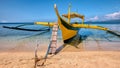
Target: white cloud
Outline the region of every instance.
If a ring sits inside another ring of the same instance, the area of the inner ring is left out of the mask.
[[[97,16],[94,17],[90,18],[89,17],[88,21],[98,21],[99,19],[99,17]]]
[[[120,19],[120,11],[116,12],[110,14],[106,14],[105,17],[106,20],[115,20]]]
[[[98,21],[102,21],[115,20],[120,20],[120,11],[116,11],[118,12],[115,12],[101,16],[95,16],[91,18],[86,19],[86,21],[93,21],[91,22]]]

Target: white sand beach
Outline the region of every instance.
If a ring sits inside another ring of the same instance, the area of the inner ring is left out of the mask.
[[[62,52],[56,55],[51,57],[49,55],[49,57],[43,66],[37,66],[37,68],[67,68],[65,67],[74,68],[120,68],[120,52],[118,51],[83,51],[81,52]],[[34,52],[1,52],[0,55],[0,68],[34,68]],[[40,58],[41,58],[46,54],[43,52],[38,52],[39,59]],[[38,65],[41,65],[42,61],[43,63],[42,58],[38,63]]]

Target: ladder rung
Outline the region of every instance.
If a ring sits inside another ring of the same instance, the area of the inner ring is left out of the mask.
[[[56,35],[51,35],[54,36],[58,36]]]
[[[56,42],[58,40],[52,40],[52,42]]]
[[[57,32],[59,30],[51,30]]]
[[[53,30],[57,30],[59,29],[54,27]]]
[[[55,47],[49,47],[52,48],[57,48]]]
[[[52,36],[57,36],[57,34],[53,34]]]
[[[57,25],[59,24],[55,24],[53,25]]]
[[[57,25],[55,26],[54,27],[54,28],[58,28],[58,25]]]

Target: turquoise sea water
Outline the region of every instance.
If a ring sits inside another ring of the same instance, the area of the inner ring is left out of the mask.
[[[42,45],[48,45],[48,44],[50,40],[51,34],[51,30],[49,31],[39,31],[35,32],[29,31],[16,30],[3,28],[3,26],[17,26],[22,24],[0,24],[0,50],[7,50],[17,48],[15,49],[19,48],[18,51],[21,47],[24,51],[26,48],[30,49],[34,49],[34,48],[37,44]],[[117,49],[115,50],[120,50],[120,46],[118,45],[120,45],[119,41],[120,43],[120,38],[111,34],[110,34],[105,31],[92,29],[87,29],[83,28],[79,30],[78,35],[84,36],[83,37],[83,38],[87,36],[87,39],[84,39],[84,41],[94,41],[96,40],[101,42],[101,41],[105,42],[105,41],[109,42],[113,42],[114,43],[110,43],[108,44],[112,46],[111,47],[113,47],[113,49],[114,51],[116,47]],[[119,35],[120,33],[120,24],[94,24],[92,25],[97,25],[106,27],[118,33]],[[29,25],[25,26],[22,26],[22,28],[37,29],[43,29],[47,28],[47,27],[39,25]],[[59,29],[58,34],[58,44],[63,44],[62,41],[61,32]],[[88,46],[92,44],[90,44],[85,45]],[[111,45],[115,45],[113,46]],[[102,47],[102,44],[101,45]]]
[[[14,27],[22,24],[0,24],[0,50],[7,50],[13,48],[19,47],[20,49],[20,47],[25,50],[27,46],[28,50],[29,49],[35,50],[34,49],[37,44],[42,45],[46,45],[46,47],[49,43],[51,36],[51,30],[49,31],[33,31],[35,32],[31,31],[16,30],[11,29],[3,28],[3,26],[7,26]],[[39,29],[45,29],[49,27],[38,25],[36,25],[32,24],[34,25],[29,25],[23,26],[20,28],[34,29],[38,30]],[[59,29],[58,33],[59,37],[58,35],[58,40],[59,40],[63,39],[61,37],[61,33]],[[51,27],[50,29],[52,29]]]

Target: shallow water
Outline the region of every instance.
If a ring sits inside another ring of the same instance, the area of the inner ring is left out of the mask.
[[[38,43],[41,46],[48,46],[50,40],[51,32],[52,31],[44,31],[40,32],[42,31],[35,32],[16,30],[3,28],[2,26],[17,26],[22,24],[0,24],[0,49],[1,51],[17,49],[15,50],[34,50],[35,47]],[[110,34],[105,31],[92,29],[87,29],[83,28],[79,30],[78,35],[80,35],[83,39],[83,43],[82,41],[85,50],[120,50],[120,38],[111,34]],[[103,26],[115,31],[120,34],[120,24],[97,24],[95,25]],[[43,29],[48,27],[44,27],[39,25],[30,25],[28,26],[22,26],[23,28],[36,29]],[[58,46],[63,44],[62,39],[61,32],[59,29],[58,34]],[[101,47],[101,49],[98,48]],[[80,42],[79,44],[81,44]],[[42,49],[41,47],[40,49]]]

